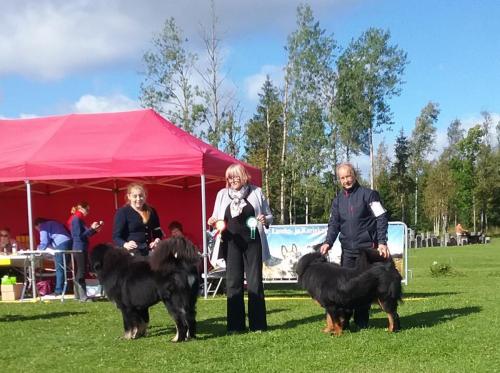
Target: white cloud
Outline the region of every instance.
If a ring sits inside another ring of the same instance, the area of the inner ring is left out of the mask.
[[[111,8],[98,7],[101,2],[76,1],[68,2],[54,0],[54,1],[23,1],[2,8],[2,22],[0,26],[0,74],[14,73],[44,79],[58,79],[72,71],[112,62],[136,52],[141,41],[135,33],[140,25],[129,15],[116,12]]]
[[[138,63],[145,51],[151,47],[152,36],[158,34],[164,21],[173,16],[186,36],[196,45],[193,49],[201,50],[200,30],[210,25],[210,2],[206,0],[144,0],[140,2],[133,0],[90,1],[86,0],[18,0],[14,1],[2,1],[0,29],[0,75],[17,74],[45,80],[57,79],[78,71],[119,63]],[[263,33],[277,35],[283,38],[294,28],[296,7],[303,0],[255,0],[248,2],[229,0],[215,0],[216,12],[219,22],[219,35],[225,42],[257,30]],[[317,15],[327,14],[341,16],[343,9],[355,6],[356,0],[311,0],[310,3]]]
[[[1,115],[0,114],[0,119],[8,120],[15,119],[28,119],[35,118],[39,117],[39,116],[35,114],[31,114],[21,113],[18,117],[14,118],[13,117],[9,117]]]
[[[81,97],[73,106],[73,111],[76,113],[89,113],[112,112],[126,111],[138,109],[140,108],[139,103],[123,95],[119,94],[111,96],[95,96],[87,94]]]
[[[484,122],[483,116],[479,114],[471,115],[462,119],[461,120],[463,129],[466,131],[475,126]],[[490,135],[489,140],[491,145],[496,145],[496,126],[500,121],[500,113],[489,113],[491,117],[492,124],[490,128]]]
[[[268,74],[274,86],[281,86],[284,76],[283,68],[279,66],[271,65],[265,65],[261,67],[259,72],[248,77],[244,81],[246,95],[249,100],[256,102],[258,101],[258,95],[261,91],[263,85],[266,79],[266,77]]]
[[[484,121],[483,116],[479,113],[475,113],[477,114],[472,114],[459,119],[462,125],[462,129],[464,130],[466,135],[468,130],[477,125],[481,125]],[[437,152],[438,156],[444,148],[448,145],[447,132],[447,128],[443,128],[437,132],[437,140],[435,146]],[[489,135],[489,140],[491,145],[496,145],[496,125],[500,120],[500,113],[490,113],[492,124]]]
[[[433,146],[435,151],[428,155],[428,159],[431,160],[437,159],[441,154],[443,150],[448,146],[447,127],[444,128],[440,127],[436,132],[436,137]],[[464,130],[464,134],[466,134],[468,130],[475,126],[484,122],[484,119],[480,113],[476,113],[462,118],[458,118],[462,125],[462,129]],[[496,145],[496,125],[500,120],[500,113],[490,113],[492,121],[492,125],[490,129],[489,140],[491,145],[494,146]]]
[[[21,113],[19,116],[20,119],[30,119],[37,118],[40,116],[35,114]]]

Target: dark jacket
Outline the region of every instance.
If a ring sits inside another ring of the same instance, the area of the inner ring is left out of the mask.
[[[388,219],[385,210],[380,211],[381,204],[377,210],[378,217],[376,217],[370,205],[374,202],[380,203],[380,198],[378,192],[361,186],[356,182],[350,190],[343,190],[337,195],[333,201],[328,226],[327,236],[325,242],[332,246],[338,235],[341,244],[343,253],[353,255],[357,255],[362,248],[376,248],[379,244],[387,244]]]
[[[88,249],[89,243],[89,237],[96,233],[94,229],[86,227],[83,220],[74,214],[70,221],[71,225],[70,226],[71,234],[73,241],[73,250],[80,250],[84,251]]]
[[[148,207],[151,211],[149,220],[147,223],[143,223],[142,216],[129,205],[126,205],[117,210],[114,218],[113,233],[113,242],[121,248],[127,242],[132,240],[136,242],[138,246],[138,250],[143,255],[147,255],[149,251],[149,244],[157,238],[162,238],[163,235],[160,226],[159,218],[154,208]]]

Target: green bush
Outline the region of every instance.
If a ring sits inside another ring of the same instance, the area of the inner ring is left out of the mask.
[[[437,277],[448,276],[453,274],[453,271],[451,265],[434,261],[430,267],[430,272],[433,277]]]

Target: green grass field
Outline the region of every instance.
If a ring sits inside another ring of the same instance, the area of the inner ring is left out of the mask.
[[[42,303],[0,303],[0,367],[3,372],[93,371],[223,372],[489,372],[500,371],[500,238],[489,244],[447,248],[412,249],[408,257],[413,276],[404,288],[405,300],[399,310],[403,331],[393,334],[386,333],[386,318],[377,305],[373,307],[370,328],[359,332],[346,332],[342,337],[333,337],[320,332],[324,325],[324,312],[300,290],[275,286],[266,288],[269,331],[264,333],[249,333],[229,336],[225,334],[225,297],[198,301],[198,340],[175,344],[168,341],[176,332],[172,322],[161,305],[153,306],[148,337],[133,341],[123,340],[120,314],[111,302],[78,303],[74,301]],[[434,261],[451,266],[449,275],[433,277],[429,268]]]

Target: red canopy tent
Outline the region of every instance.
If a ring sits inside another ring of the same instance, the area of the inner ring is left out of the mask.
[[[124,191],[128,183],[136,180],[145,184],[149,193],[148,202],[157,209],[164,231],[171,219],[181,221],[187,235],[206,250],[205,233],[206,211],[211,212],[216,193],[224,184],[225,169],[231,164],[239,161],[178,128],[152,110],[139,110],[128,112],[92,114],[77,114],[30,119],[0,120],[0,200],[1,206],[0,227],[10,227],[14,235],[29,233],[31,244],[34,248],[32,218],[41,216],[66,222],[72,205],[82,200],[88,201],[91,207],[90,221],[102,219],[105,223],[103,231],[93,237],[95,241],[111,241],[111,228],[115,209],[124,204]],[[261,170],[245,164],[251,175],[253,183],[261,185]]]

